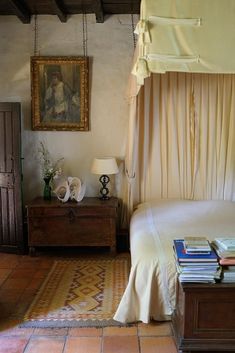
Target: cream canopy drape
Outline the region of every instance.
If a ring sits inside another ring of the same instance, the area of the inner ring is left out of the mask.
[[[129,216],[131,215],[135,204],[157,198],[204,199],[214,199],[235,200],[235,75],[175,73],[174,72],[163,74],[152,74],[141,88],[138,95],[131,97],[130,110],[129,136],[126,157],[126,171],[128,182],[128,189],[126,193],[124,202],[127,206]]]
[[[140,20],[135,31],[138,35],[138,41],[134,59],[132,81],[137,84],[132,86],[130,107],[129,136],[126,157],[127,190],[123,201],[127,208],[127,221],[132,213],[134,204],[156,198],[215,199],[235,200],[234,172],[235,160],[234,146],[235,142],[234,129],[235,110],[234,105],[235,41],[235,0],[199,0],[195,1],[181,0],[141,0]]]

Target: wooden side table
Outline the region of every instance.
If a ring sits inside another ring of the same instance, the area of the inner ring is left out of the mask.
[[[26,206],[27,211],[28,233],[28,242],[30,254],[34,254],[36,246],[109,246],[112,253],[116,253],[116,229],[118,210],[118,199],[113,197],[108,200],[103,201],[94,197],[86,197],[80,202],[70,202],[62,203],[56,197],[49,201],[45,201],[42,197],[38,197]]]
[[[182,353],[199,352],[235,352],[235,284],[226,284],[220,283],[210,284],[188,283],[181,284],[178,281],[176,310],[173,316],[173,325],[177,347]]]

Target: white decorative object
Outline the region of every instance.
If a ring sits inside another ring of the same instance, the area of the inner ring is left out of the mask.
[[[55,186],[53,190],[53,191],[56,195],[59,200],[63,202],[67,202],[69,200],[70,194],[70,190],[69,186],[68,181],[63,178],[58,178],[54,180],[54,184]]]
[[[54,182],[56,183],[54,190],[53,190],[59,200],[63,202],[67,202],[70,198],[71,201],[75,200],[76,202],[80,202],[83,198],[85,194],[86,189],[86,185],[77,177],[72,177],[70,176],[65,179],[64,178],[58,179]]]
[[[70,200],[75,200],[77,201],[79,193],[80,193],[81,187],[81,180],[79,178],[75,177],[68,177],[68,181],[70,192]]]
[[[85,195],[86,188],[86,184],[84,182],[81,184],[81,188],[79,194],[77,196],[76,201],[79,202],[82,200]]]

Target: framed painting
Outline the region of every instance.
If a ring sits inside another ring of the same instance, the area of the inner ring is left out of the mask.
[[[89,126],[88,104],[89,100],[88,80],[89,74],[88,61],[88,57],[51,57],[33,56],[31,59],[31,73],[32,115],[32,130],[51,130],[74,131],[89,131]]]

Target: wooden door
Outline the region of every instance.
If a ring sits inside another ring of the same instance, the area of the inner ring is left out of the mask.
[[[0,103],[0,251],[11,252],[22,252],[24,248],[23,239],[23,220],[21,186],[21,138],[20,103]]]

